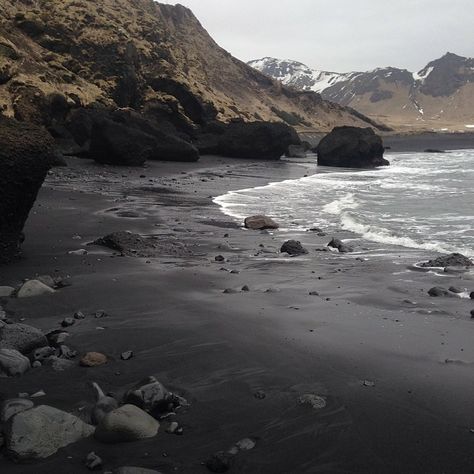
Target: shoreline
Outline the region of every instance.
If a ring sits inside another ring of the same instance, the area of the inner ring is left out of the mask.
[[[167,472],[208,473],[202,462],[215,452],[226,449],[241,438],[257,438],[256,448],[236,456],[231,472],[274,473],[354,472],[359,473],[467,473],[474,462],[470,429],[474,424],[472,395],[474,352],[468,299],[429,297],[425,292],[433,285],[459,284],[460,278],[407,270],[407,261],[391,262],[375,256],[363,261],[328,252],[314,252],[331,239],[307,233],[263,233],[244,230],[212,203],[212,196],[224,189],[242,189],[283,177],[295,178],[305,173],[304,167],[285,162],[258,162],[207,157],[197,164],[153,163],[146,169],[119,169],[71,159],[69,168],[53,170],[38,199],[27,224],[24,259],[2,270],[2,284],[14,283],[39,273],[70,275],[72,286],[49,296],[29,299],[10,299],[5,306],[11,317],[45,330],[58,326],[58,321],[80,309],[88,314],[102,308],[112,316],[99,324],[89,317],[71,328],[70,346],[82,353],[94,349],[109,355],[109,364],[91,369],[75,367],[68,372],[55,372],[46,367],[33,370],[20,378],[2,380],[2,391],[6,397],[43,388],[47,395],[40,402],[73,412],[93,399],[89,384],[94,380],[115,394],[150,374],[189,399],[192,407],[178,417],[185,430],[182,437],[167,435],[164,422],[156,439],[121,445],[102,445],[91,439],[69,446],[42,463],[18,466],[0,458],[0,468],[15,474],[62,472],[87,472],[82,459],[93,449],[104,459],[106,471],[121,465],[137,465]],[[194,252],[189,258],[162,256],[151,259],[115,256],[113,252],[84,244],[117,229],[176,238]],[[288,258],[277,253],[282,242],[295,236],[311,251],[307,256]],[[327,406],[318,411],[297,402],[306,393],[325,397]],[[136,355],[129,361],[120,361],[119,353],[131,349]],[[83,258],[66,253],[82,247],[89,250]],[[253,396],[258,390],[266,392],[263,401]],[[215,262],[216,255],[223,255],[226,262]],[[224,295],[225,288],[239,292]],[[247,284],[250,292],[238,291]]]

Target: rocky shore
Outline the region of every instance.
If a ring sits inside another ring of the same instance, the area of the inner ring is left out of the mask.
[[[31,327],[36,347],[3,348],[18,351],[24,374],[2,378],[1,398],[11,401],[3,413],[19,412],[9,421],[0,461],[0,470],[11,473],[88,472],[142,472],[123,469],[134,465],[157,472],[269,472],[451,473],[468,471],[472,465],[473,402],[470,393],[474,355],[471,342],[472,270],[461,268],[458,272],[414,264],[440,257],[429,253],[395,259],[366,255],[360,247],[341,253],[347,234],[325,235],[324,230],[291,233],[277,229],[255,230],[222,214],[211,200],[227,191],[305,175],[310,169],[287,161],[263,162],[204,157],[196,163],[151,162],[144,168],[103,167],[86,160],[67,159],[69,167],[50,170],[28,221],[22,259],[1,270],[3,328]],[[46,419],[47,445],[22,459],[19,428],[35,422]],[[160,410],[128,395],[151,383]],[[53,433],[58,419],[72,423],[70,443]],[[434,287],[445,289],[440,296],[430,296]],[[121,417],[134,420],[134,426],[122,425]],[[64,440],[52,450],[57,439]]]

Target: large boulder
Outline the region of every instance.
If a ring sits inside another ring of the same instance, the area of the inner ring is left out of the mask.
[[[325,166],[357,168],[371,168],[389,165],[389,162],[383,158],[384,149],[382,139],[370,128],[364,128],[344,126],[334,128],[331,132],[323,138],[316,148],[318,159],[318,165]]]
[[[244,224],[245,228],[255,230],[278,229],[279,225],[274,220],[269,217],[262,215],[256,215],[254,216],[250,216],[244,219]]]
[[[42,128],[31,124],[21,123],[0,115],[0,255],[0,263],[6,263],[19,255],[21,242],[24,238],[22,231],[30,210],[34,203],[40,188],[53,161],[54,149],[54,143],[52,137]]]
[[[126,404],[119,408],[105,414],[101,420],[95,432],[95,438],[106,443],[110,443],[127,442],[150,438],[157,435],[160,425],[158,421],[141,409],[134,405]]]
[[[28,358],[23,355],[18,351],[13,349],[0,349],[0,376],[18,376],[23,374],[30,369],[30,362]]]
[[[180,161],[196,161],[200,158],[196,148],[188,142],[177,136],[169,134],[160,129],[158,124],[135,113],[117,111],[109,118],[95,121],[92,125],[90,146],[89,153],[92,158],[101,163],[120,165],[135,166],[141,165],[147,160]]]
[[[39,280],[28,280],[22,285],[18,291],[17,296],[19,298],[24,298],[40,296],[55,293],[55,290],[41,281]]]
[[[237,121],[226,124],[222,124],[214,123],[212,129],[208,128],[201,136],[197,145],[202,153],[221,155],[227,157],[257,159],[278,159],[289,150],[290,145],[300,145],[301,142],[295,130],[291,127],[283,123],[261,122],[249,122]]]
[[[48,343],[47,339],[41,330],[31,326],[19,323],[13,324],[0,324],[0,349],[14,349],[24,354],[28,354],[35,349],[48,346]]]
[[[50,406],[42,405],[22,412],[11,417],[4,430],[8,454],[15,459],[22,461],[40,459],[53,455],[61,448],[92,435],[95,427],[85,423],[75,416]]]

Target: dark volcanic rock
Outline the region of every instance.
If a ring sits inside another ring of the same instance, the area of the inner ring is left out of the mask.
[[[436,258],[422,263],[418,265],[421,267],[469,267],[474,265],[472,261],[468,258],[461,254],[457,253],[453,253],[449,255]]]
[[[106,247],[119,252],[123,255],[141,257],[154,257],[166,255],[181,256],[187,256],[191,255],[190,250],[183,244],[173,239],[153,236],[145,238],[138,234],[125,231],[119,231],[107,235],[91,243],[91,245],[97,245]]]
[[[444,288],[440,287],[432,287],[428,292],[429,295],[433,297],[450,296],[450,295],[449,291]]]
[[[37,194],[52,163],[54,148],[54,142],[47,132],[38,126],[22,123],[0,116],[0,263],[6,263],[19,254],[20,250],[20,245],[24,237],[22,233],[23,227],[36,198]]]
[[[318,164],[321,166],[327,166],[357,168],[371,168],[381,166],[389,165],[389,162],[383,158],[384,149],[382,139],[370,128],[363,128],[343,126],[334,128],[331,132],[322,139],[316,149],[318,156]]]
[[[290,255],[298,255],[307,254],[308,252],[302,245],[299,241],[291,240],[285,242],[282,246],[280,250],[281,253],[287,253]]]
[[[328,247],[331,247],[336,249],[341,253],[345,253],[352,252],[353,248],[352,247],[348,245],[343,243],[340,239],[335,238],[331,238],[333,239],[328,243]]]
[[[229,157],[255,159],[279,159],[282,155],[288,151],[290,145],[300,145],[301,142],[295,130],[291,127],[282,123],[260,122],[232,122],[228,124],[222,124],[216,123],[212,124],[212,129],[207,128],[198,141],[197,145],[201,153],[214,154]]]
[[[269,217],[262,215],[256,215],[245,218],[244,223],[245,228],[255,230],[278,229],[279,225]]]

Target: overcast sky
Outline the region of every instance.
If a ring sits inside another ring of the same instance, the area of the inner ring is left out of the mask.
[[[246,61],[267,56],[298,60],[315,68],[341,72],[372,69],[376,67],[393,66],[418,71],[430,61],[439,57],[448,51],[464,56],[474,56],[474,0],[181,0],[180,3],[192,9],[203,25],[220,45],[240,59]],[[162,3],[176,4],[176,1],[161,0]]]

